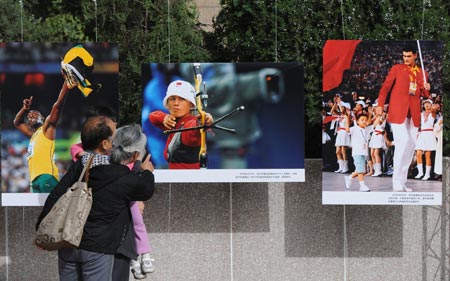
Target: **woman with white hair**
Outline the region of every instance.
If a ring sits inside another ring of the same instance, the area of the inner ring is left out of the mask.
[[[102,116],[97,116],[87,120],[83,126],[81,137],[83,147],[87,153],[74,163],[55,188],[48,196],[36,226],[38,225],[56,202],[79,177],[84,166],[88,163],[89,159],[93,157],[92,163],[89,173],[88,184],[92,189],[93,200],[92,207],[83,230],[83,235],[79,247],[58,250],[58,267],[60,280],[109,281],[113,279],[114,258],[126,236],[131,230],[130,201],[146,201],[153,195],[154,185],[153,164],[149,161],[150,155],[143,159],[140,172],[136,173],[130,170],[126,165],[142,158],[145,151],[146,138],[138,125],[126,126],[118,129],[113,137],[112,121]]]

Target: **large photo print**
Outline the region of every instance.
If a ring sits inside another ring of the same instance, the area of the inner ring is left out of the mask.
[[[112,112],[116,117],[118,113],[118,44],[100,43],[0,43],[1,121],[1,176],[2,206],[32,206],[43,205],[47,196],[62,177],[75,158],[70,152],[72,146],[80,143],[80,131],[86,116],[95,112]]]
[[[322,110],[323,124],[322,128],[323,160],[323,204],[370,204],[403,205],[440,205],[442,201],[442,141],[443,118],[442,113],[444,98],[442,77],[443,61],[443,41],[371,41],[349,40],[328,40],[323,49],[323,97]]]
[[[142,119],[142,127],[148,138],[148,150],[155,165],[156,182],[297,182],[304,181],[304,112],[303,67],[302,63],[185,63],[173,64],[150,63],[142,65],[143,100]]]

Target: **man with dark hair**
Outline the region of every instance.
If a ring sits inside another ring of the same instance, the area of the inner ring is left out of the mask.
[[[23,100],[23,105],[17,114],[14,120],[14,126],[26,136],[30,139],[27,158],[28,162],[31,190],[34,193],[48,193],[55,187],[59,179],[58,173],[58,169],[54,161],[54,156],[56,129],[62,110],[68,90],[74,88],[77,84],[70,84],[66,78],[57,100],[52,107],[50,115],[44,119],[43,115],[38,111],[30,109],[33,100],[33,96]]]
[[[104,116],[95,116],[86,120],[83,126],[81,137],[81,142],[82,140],[84,150],[92,151],[96,149],[99,150],[99,153],[106,154],[111,150],[112,146],[111,137],[113,136],[116,126],[113,121],[109,118]]]
[[[130,260],[125,257],[125,252],[136,257],[134,245],[127,243],[132,243],[134,234],[130,211],[130,202],[135,201],[147,201],[154,193],[154,168],[150,160],[150,154],[143,159],[140,166],[141,170],[137,173],[129,169],[127,165],[133,163],[145,150],[145,136],[141,131],[140,127],[128,126],[132,128],[119,130],[115,136],[115,126],[111,119],[104,116],[95,116],[86,120],[81,133],[82,145],[90,151],[74,163],[47,198],[44,206],[36,224],[36,229],[57,201],[80,176],[82,169],[92,160],[92,164],[89,169],[88,180],[94,200],[83,231],[81,242],[77,248],[58,249],[58,271],[60,280],[128,280]],[[118,157],[109,157],[109,152]],[[111,148],[114,137],[115,148]]]
[[[113,127],[113,133],[115,130],[117,125],[117,121],[116,114],[112,109],[106,106],[92,106],[94,107],[90,107],[86,114],[85,118],[86,118],[85,122],[87,122],[90,118],[102,116],[107,119],[109,119],[108,124],[109,126],[110,124],[112,129]],[[74,144],[70,147],[70,153],[74,162],[86,153],[81,142],[80,143]],[[90,149],[92,148],[87,148]]]
[[[403,57],[403,64],[394,65],[389,72],[379,92],[378,101],[377,114],[381,114],[389,92],[390,92],[390,97],[387,120],[390,124],[393,135],[395,148],[394,153],[394,172],[392,178],[393,188],[393,192],[404,191],[410,192],[413,189],[406,187],[408,171],[410,165],[413,157],[418,128],[420,125],[421,103],[421,96],[428,98],[430,88],[430,84],[424,81],[424,70],[419,67],[416,63],[417,55],[417,51],[413,46],[408,46],[403,49],[402,55]]]

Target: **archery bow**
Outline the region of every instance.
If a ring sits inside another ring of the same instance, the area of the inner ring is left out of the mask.
[[[206,113],[203,109],[203,105],[207,106],[206,101],[208,97],[206,93],[206,84],[204,84],[204,90],[202,93],[200,89],[202,83],[202,79],[201,68],[200,63],[193,63],[196,98],[196,102],[197,110],[200,115],[200,125],[203,126],[205,125]],[[199,154],[200,168],[205,170],[207,167],[207,158],[206,135],[206,128],[200,128],[200,134],[201,142]]]
[[[242,111],[246,108],[244,106],[240,106],[237,108],[214,121],[210,125],[206,125],[206,112],[202,109],[207,107],[207,101],[208,97],[206,89],[206,83],[202,83],[202,79],[201,68],[200,63],[193,63],[194,74],[195,90],[196,94],[195,98],[196,104],[196,109],[200,116],[200,125],[195,127],[183,128],[168,130],[164,131],[164,134],[168,134],[192,130],[199,130],[200,132],[201,142],[199,154],[200,169],[207,169],[207,142],[206,138],[207,130],[211,128],[215,128],[224,131],[232,133],[236,133],[237,132],[233,129],[220,126],[216,124],[240,111]],[[201,90],[201,85],[203,85],[203,90]]]

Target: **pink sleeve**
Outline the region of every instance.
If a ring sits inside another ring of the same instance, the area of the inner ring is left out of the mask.
[[[84,151],[81,143],[77,143],[79,144],[75,144],[70,147],[70,154],[73,160],[73,161],[77,161],[78,158],[75,156],[79,155],[77,154]]]

